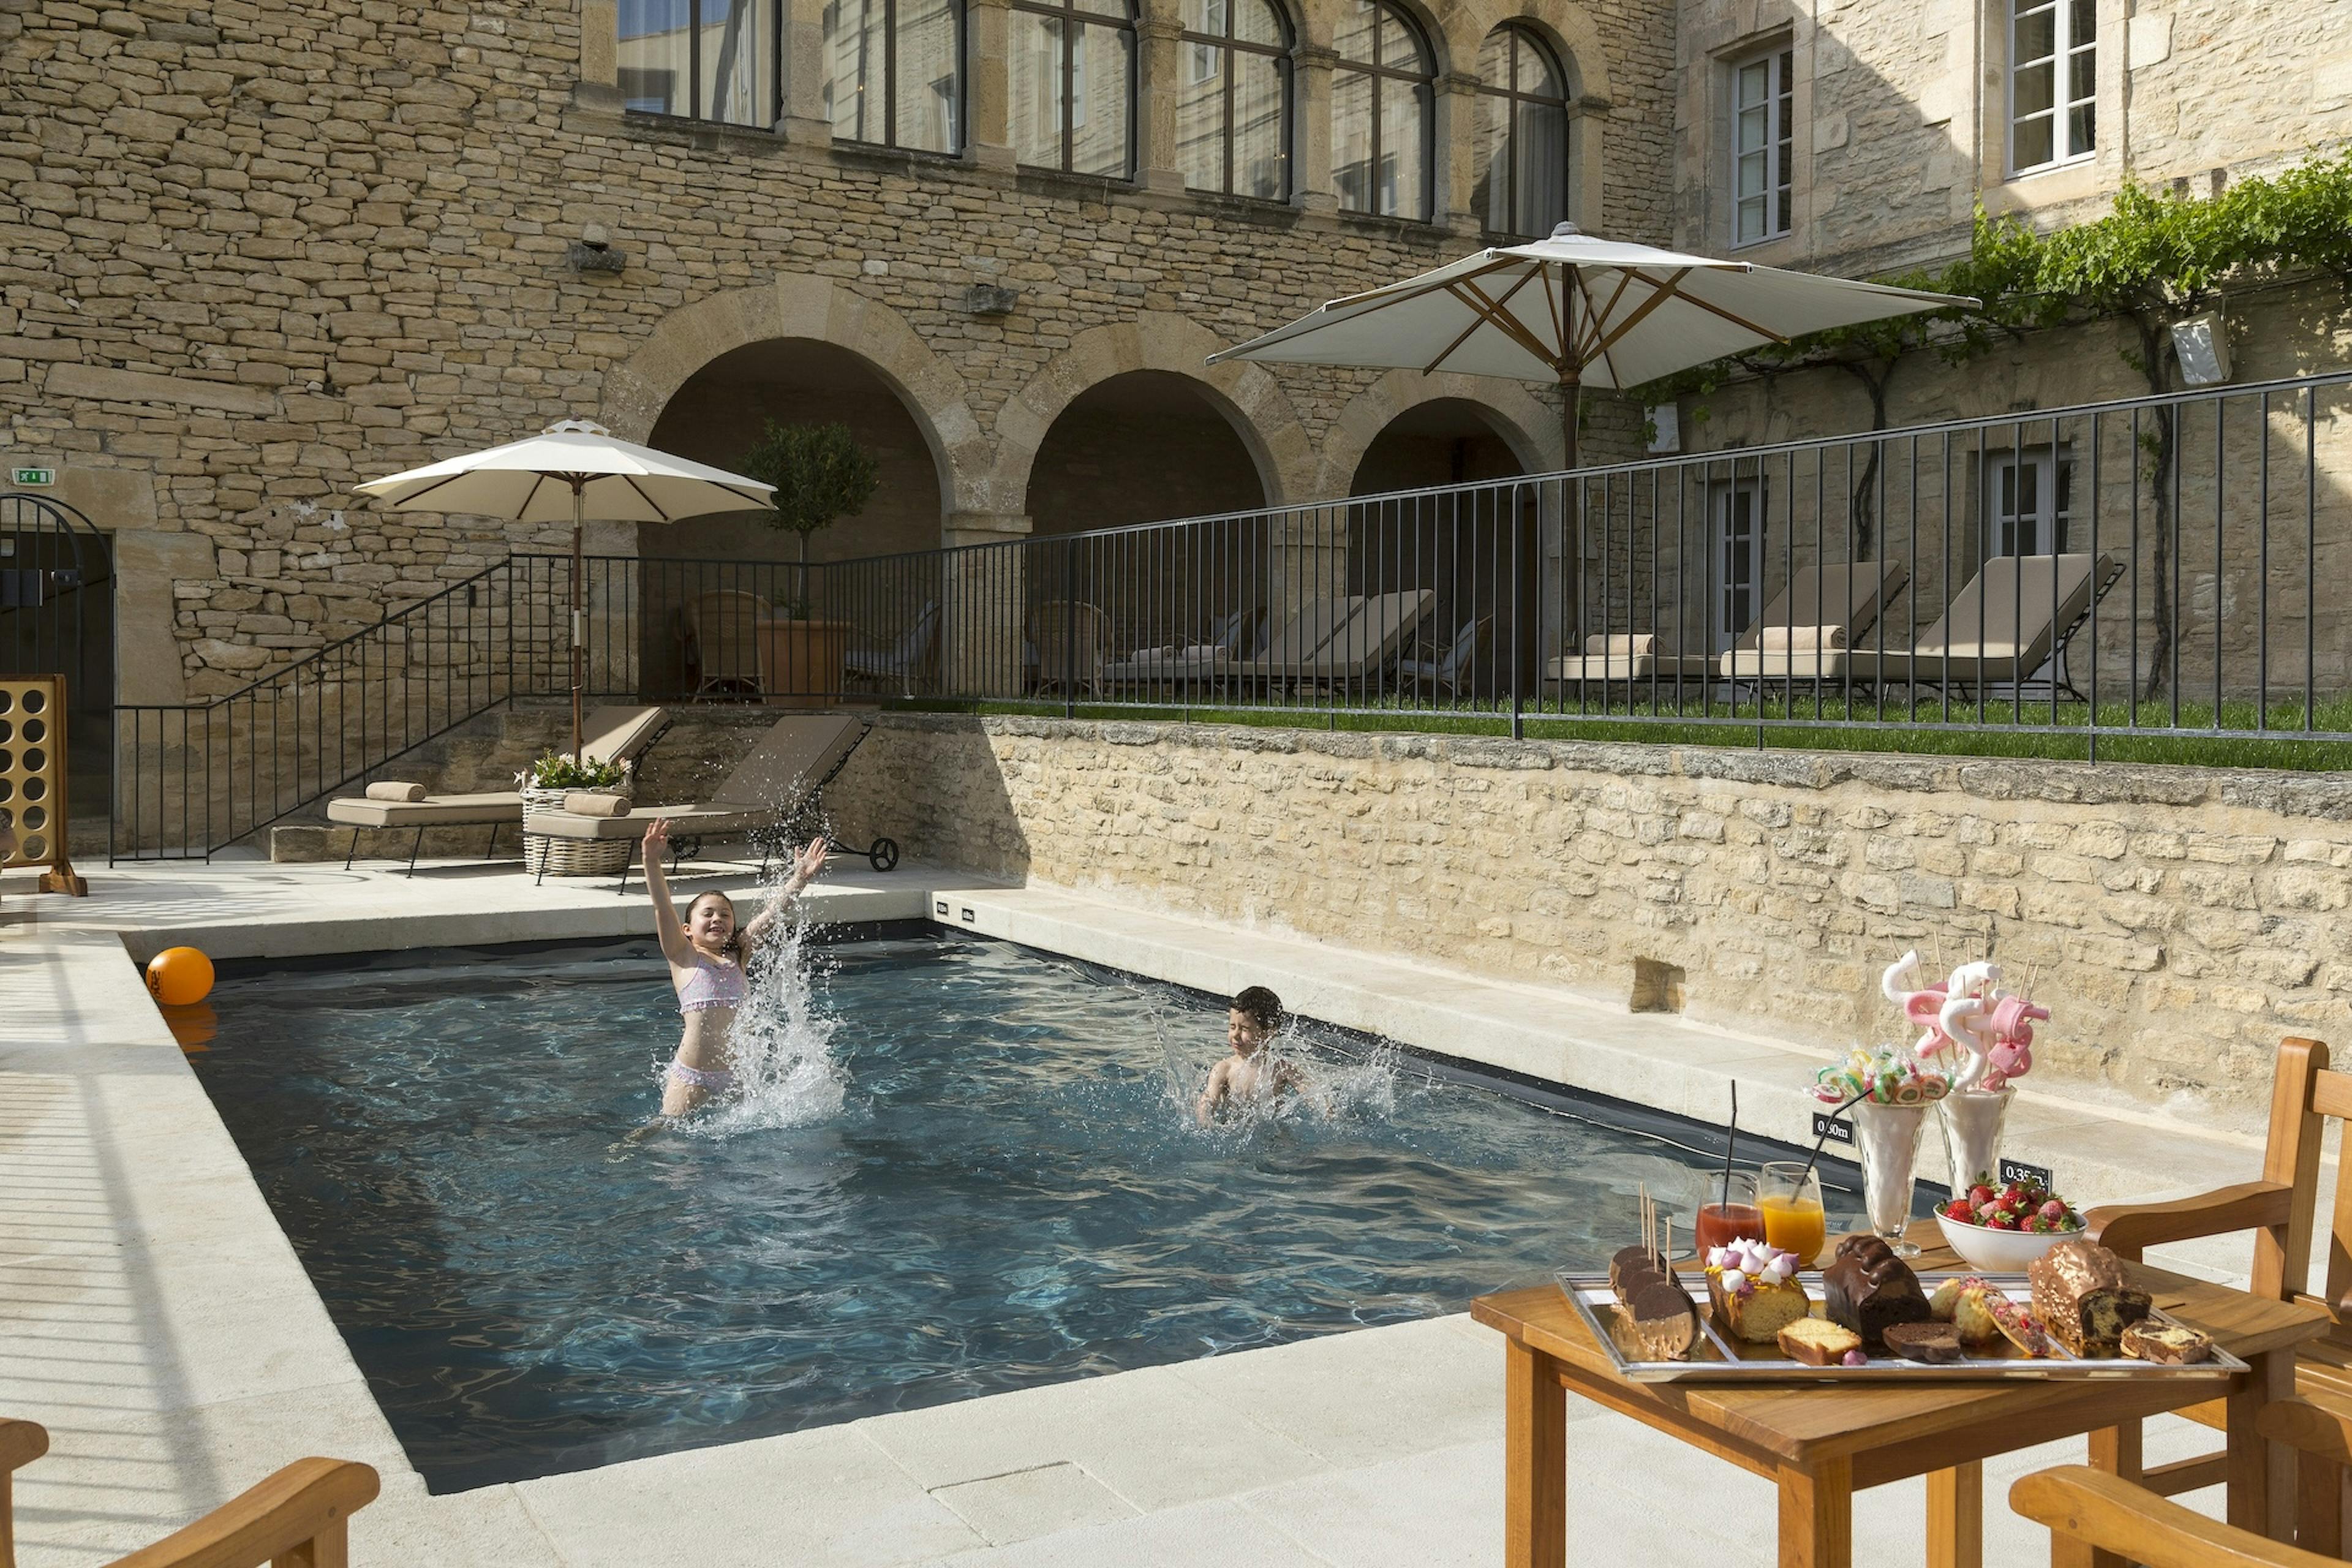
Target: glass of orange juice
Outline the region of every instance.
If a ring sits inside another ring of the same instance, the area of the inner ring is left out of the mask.
[[[1807,1268],[1812,1265],[1825,1247],[1827,1236],[1825,1209],[1818,1174],[1802,1162],[1764,1163],[1759,1174],[1759,1198],[1769,1246],[1794,1253]]]

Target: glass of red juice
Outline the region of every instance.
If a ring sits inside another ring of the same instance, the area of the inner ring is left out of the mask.
[[[1753,1172],[1732,1171],[1727,1183],[1723,1172],[1713,1173],[1707,1179],[1702,1201],[1696,1214],[1696,1246],[1702,1262],[1710,1250],[1743,1237],[1761,1242],[1766,1236],[1763,1214],[1758,1200],[1758,1179]]]

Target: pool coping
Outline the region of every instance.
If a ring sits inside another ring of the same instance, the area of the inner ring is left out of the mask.
[[[894,1563],[1005,1545],[972,1521],[1000,1514],[1078,1532],[1156,1510],[1215,1506],[1271,1481],[1484,1442],[1483,1415],[1499,1417],[1491,1337],[1455,1319],[1307,1342],[433,1498],[427,1494],[131,961],[166,944],[204,944],[226,958],[647,933],[648,901],[569,889],[486,907],[470,874],[425,888],[375,873],[215,868],[209,889],[147,916],[149,877],[93,876],[100,900],[0,927],[0,1006],[28,1032],[0,1046],[0,1077],[11,1079],[0,1152],[10,1155],[0,1268],[20,1281],[0,1306],[0,1409],[50,1421],[56,1447],[19,1477],[20,1536],[26,1566],[127,1550],[166,1531],[302,1452],[329,1452],[377,1465],[385,1491],[354,1523],[361,1561],[525,1563],[648,1560],[609,1499],[728,1489],[805,1472],[816,1512],[848,1532],[805,1539],[807,1560]],[[1599,1005],[1561,992],[1265,931],[1236,931],[1070,889],[1016,888],[907,866],[888,879],[850,873],[820,896],[823,910],[845,921],[924,919],[1213,994],[1268,983],[1301,1014],[1465,1060],[1705,1121],[1738,1081],[1745,1126],[1786,1142],[1808,1141],[1811,1104],[1799,1087],[1827,1053]],[[2260,1164],[2253,1143],[2021,1095],[2018,1131],[2066,1147],[2084,1196],[2160,1195],[2245,1178]],[[1202,1394],[1203,1385],[1285,1384],[1320,1356],[1392,1382],[1420,1365],[1437,1379],[1410,1384],[1449,1413],[1416,1435],[1370,1439],[1360,1408],[1335,1409],[1322,1427]],[[1229,1474],[1213,1455],[1234,1441],[1283,1457],[1271,1471]],[[2189,1249],[2165,1261],[2224,1277],[2242,1270],[2242,1252]],[[365,911],[300,910],[320,891],[367,901]],[[1142,1449],[1104,1435],[1104,1421],[1158,1430]],[[1036,1427],[1013,1464],[1002,1431]],[[694,1555],[665,1534],[654,1561]],[[749,879],[740,867],[713,871],[721,884]],[[10,878],[5,909],[24,908]]]

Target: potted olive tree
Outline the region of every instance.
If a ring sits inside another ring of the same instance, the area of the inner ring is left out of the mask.
[[[739,465],[746,474],[776,486],[766,521],[771,527],[797,533],[800,542],[798,586],[793,596],[757,626],[762,692],[772,705],[831,706],[841,692],[850,627],[849,623],[814,618],[808,598],[808,539],[841,518],[859,514],[877,486],[877,465],[844,424],[782,425],[771,420]]]

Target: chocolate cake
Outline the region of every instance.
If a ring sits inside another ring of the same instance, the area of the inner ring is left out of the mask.
[[[2084,1358],[2113,1358],[2120,1354],[2123,1331],[2148,1316],[2152,1304],[2149,1295],[2126,1284],[2120,1260],[2109,1250],[2085,1241],[2059,1242],[2029,1267],[2032,1311],[2047,1332],[2071,1353]]]
[[[1913,1361],[1932,1363],[1947,1363],[1959,1362],[1965,1353],[1956,1329],[1946,1322],[1897,1323],[1885,1330],[1884,1337],[1886,1349],[1893,1354]]]
[[[1626,1295],[1625,1279],[1627,1275],[1638,1272],[1662,1275],[1672,1279],[1673,1271],[1667,1259],[1649,1247],[1638,1243],[1620,1249],[1612,1256],[1609,1268],[1609,1279],[1612,1289],[1622,1300]]]
[[[2147,1319],[2123,1331],[2119,1342],[2123,1353],[2139,1360],[2166,1364],[2181,1364],[2204,1362],[2212,1355],[2213,1346],[2210,1337],[2198,1330]]]
[[[1870,1346],[1883,1343],[1885,1330],[1897,1324],[1928,1321],[1933,1315],[1915,1273],[1878,1237],[1861,1234],[1842,1241],[1831,1264],[1822,1272],[1823,1304],[1827,1317],[1854,1331]]]
[[[1683,1287],[1657,1277],[1640,1282],[1619,1309],[1621,1342],[1629,1342],[1642,1360],[1684,1360],[1699,1336],[1695,1303]]]

